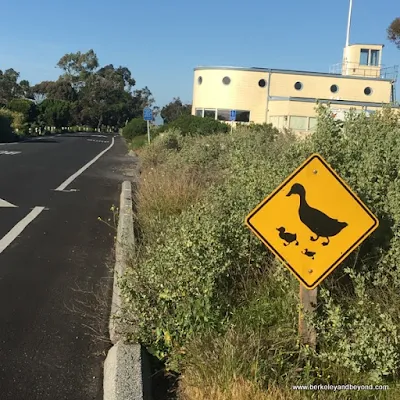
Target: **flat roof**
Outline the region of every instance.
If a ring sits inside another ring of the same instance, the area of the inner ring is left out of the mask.
[[[308,76],[320,76],[340,78],[347,79],[372,80],[386,81],[391,82],[391,79],[386,79],[378,77],[364,77],[338,74],[322,72],[306,71],[296,70],[280,69],[276,69],[257,67],[246,67],[224,66],[208,66],[210,67],[202,66],[194,67],[194,71],[205,70],[232,70],[252,72],[280,73],[283,74],[310,75]]]
[[[380,46],[385,47],[385,45],[384,44],[380,44],[366,43],[352,43],[354,44],[350,44],[349,47],[352,46]]]

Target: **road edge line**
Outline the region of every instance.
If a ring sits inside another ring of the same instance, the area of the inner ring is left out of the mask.
[[[12,227],[10,231],[3,236],[0,240],[0,254],[11,244],[36,217],[46,208],[37,206],[35,207],[24,217],[16,224]]]
[[[115,140],[113,136],[112,139],[111,145],[101,152],[90,161],[82,167],[72,175],[63,182],[60,186],[55,189],[55,191],[63,191],[70,184],[80,175],[93,164],[103,155],[108,151],[114,146]]]
[[[124,332],[123,325],[117,317],[120,315],[122,300],[118,279],[124,274],[129,259],[130,251],[129,244],[134,245],[133,212],[132,189],[132,185],[130,181],[124,181],[121,188],[120,201],[119,216],[115,249],[115,263],[113,281],[113,288],[109,329],[110,340],[113,345],[107,354],[104,364],[103,386],[104,400],[124,400],[128,399],[137,400],[144,400],[149,398],[148,392],[150,377],[150,373],[145,352],[140,344],[125,344],[121,332]]]

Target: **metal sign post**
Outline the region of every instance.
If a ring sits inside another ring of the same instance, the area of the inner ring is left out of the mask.
[[[154,120],[153,119],[153,114],[151,108],[147,107],[143,109],[143,117],[146,122],[147,120],[147,126],[148,142],[150,145],[150,121]]]
[[[230,113],[231,129],[231,134],[233,131],[233,123],[236,119],[236,110],[231,110]]]

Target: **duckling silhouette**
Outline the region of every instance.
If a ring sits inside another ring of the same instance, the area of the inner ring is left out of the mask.
[[[310,237],[310,241],[316,241],[321,237],[325,238],[328,240],[322,243],[323,247],[331,243],[329,238],[335,236],[349,225],[345,222],[340,222],[337,220],[331,218],[319,210],[310,207],[306,201],[306,192],[304,187],[300,183],[295,183],[289,192],[286,196],[290,196],[296,193],[300,198],[299,215],[300,219],[316,236],[316,238]]]
[[[304,252],[301,253],[309,257],[314,260],[314,255],[317,253],[307,250],[309,249],[305,249]]]
[[[297,235],[285,231],[287,230],[283,227],[281,227],[276,229],[279,231],[279,237],[285,241],[284,246],[288,246],[290,243],[295,242],[296,247],[299,244],[297,240]]]

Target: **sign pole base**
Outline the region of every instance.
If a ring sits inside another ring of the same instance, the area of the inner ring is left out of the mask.
[[[316,332],[314,328],[308,324],[304,321],[303,313],[314,313],[317,305],[317,288],[310,290],[306,289],[301,283],[300,286],[300,303],[301,309],[299,313],[299,335],[301,340],[303,344],[308,345],[314,350],[316,349]]]

